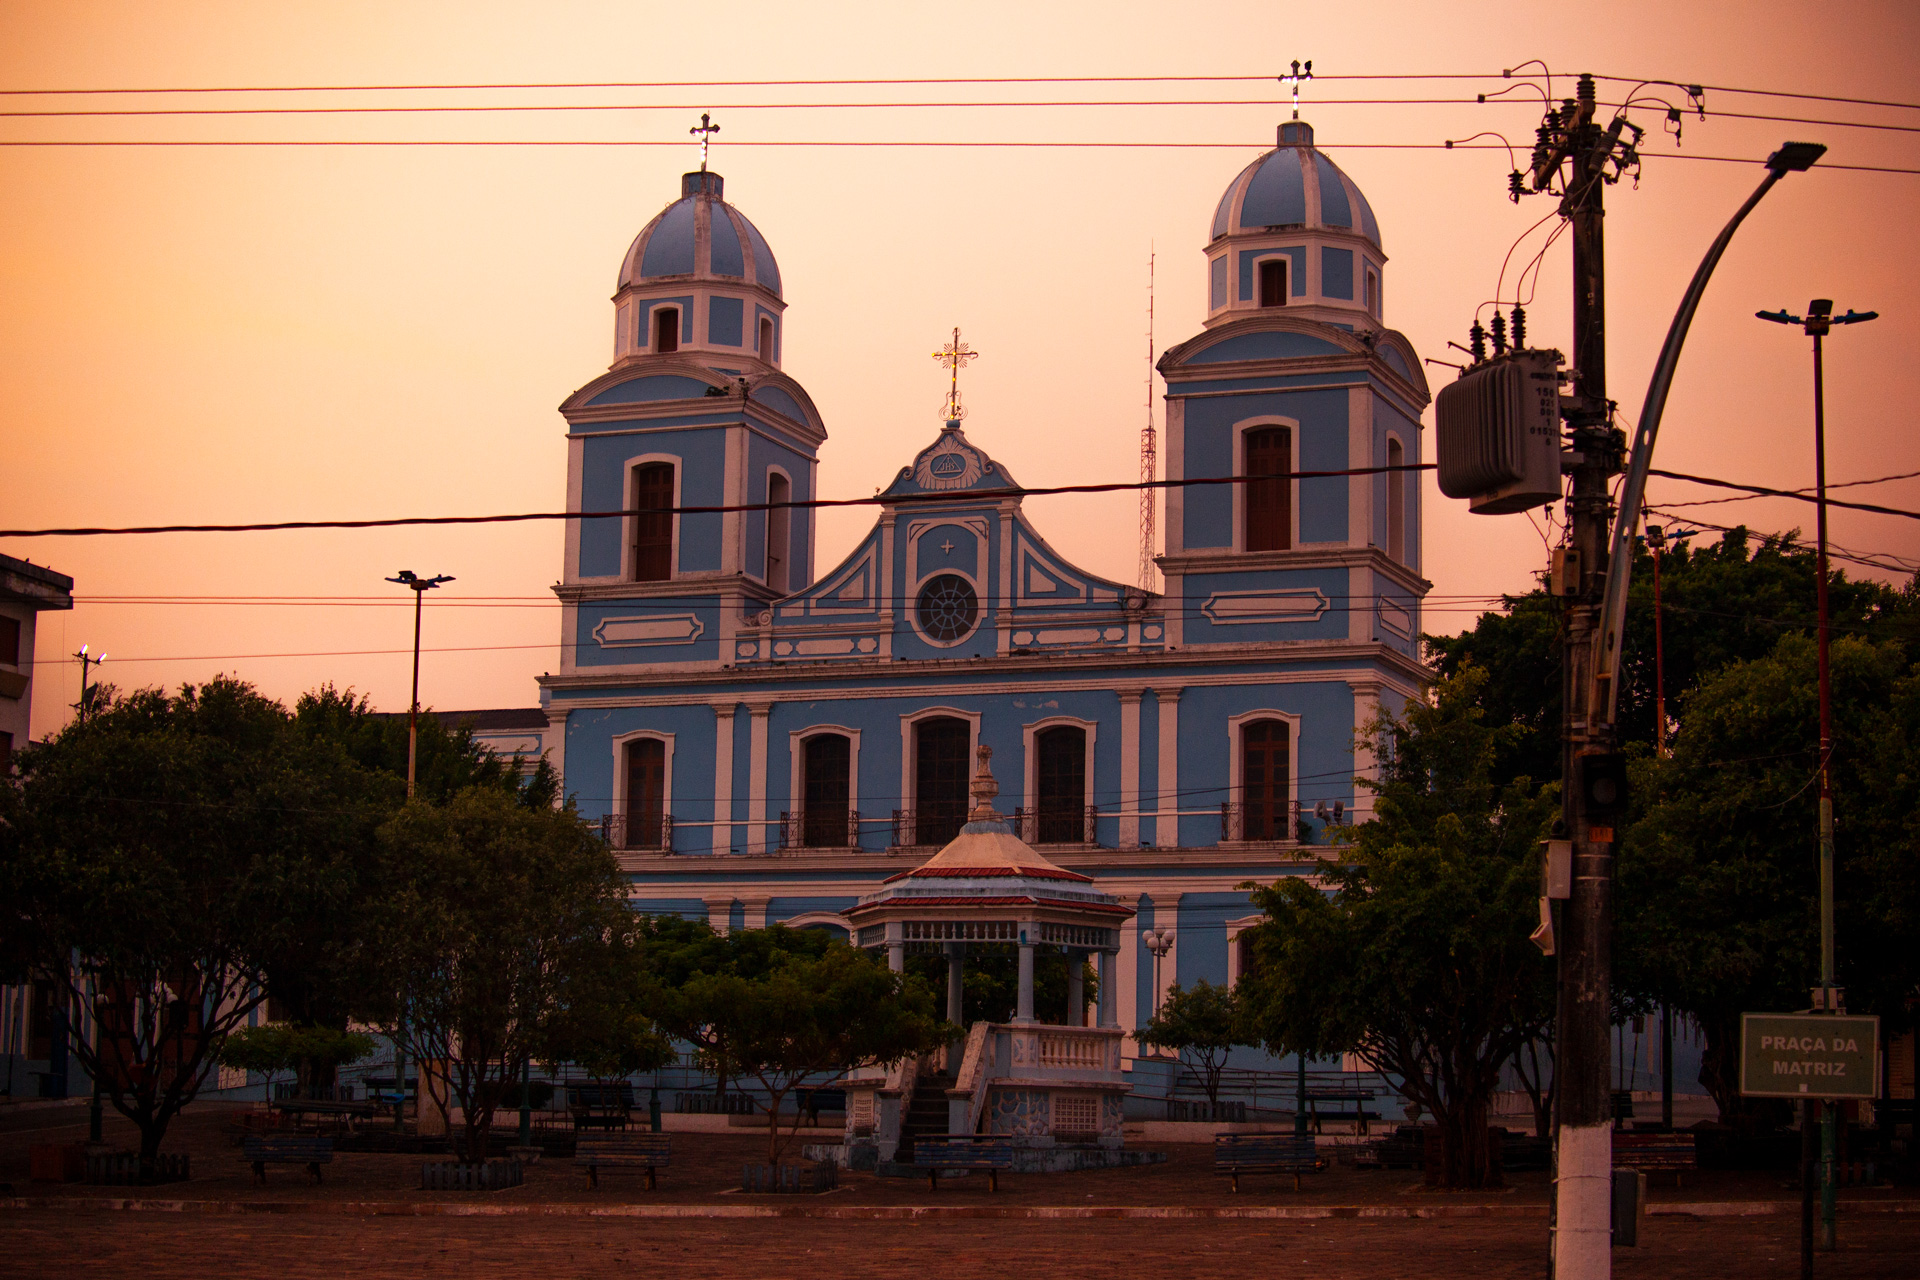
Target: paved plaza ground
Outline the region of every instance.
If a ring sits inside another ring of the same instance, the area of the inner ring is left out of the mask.
[[[276,1167],[257,1189],[232,1142],[233,1114],[208,1106],[184,1117],[166,1146],[193,1153],[192,1181],[141,1190],[27,1182],[27,1143],[84,1138],[84,1112],[62,1107],[0,1116],[0,1176],[18,1198],[0,1204],[0,1275],[299,1278],[350,1275],[570,1276],[645,1273],[676,1277],[1008,1276],[1034,1268],[1038,1276],[1191,1277],[1304,1274],[1316,1277],[1540,1277],[1544,1272],[1548,1188],[1543,1174],[1516,1174],[1504,1193],[1426,1192],[1417,1174],[1334,1168],[1293,1191],[1291,1178],[1248,1179],[1237,1197],[1212,1170],[1206,1146],[1169,1144],[1165,1165],[1077,1174],[1005,1176],[996,1195],[981,1177],[951,1180],[931,1194],[924,1181],[845,1175],[843,1190],[819,1197],[739,1195],[739,1166],[764,1156],[764,1140],[736,1133],[675,1135],[675,1163],[651,1194],[638,1176],[607,1177],[596,1193],[566,1160],[540,1161],[519,1190],[461,1195],[419,1191],[419,1156],[341,1153],[315,1188],[298,1169]],[[1797,1276],[1797,1217],[1777,1210],[1796,1195],[1778,1174],[1707,1172],[1653,1188],[1642,1248],[1615,1250],[1615,1273],[1621,1277]],[[1846,1193],[1840,1254],[1819,1258],[1820,1276],[1920,1277],[1920,1197],[1908,1188]],[[110,1118],[108,1141],[131,1146],[132,1128]],[[135,1196],[146,1208],[109,1207]]]

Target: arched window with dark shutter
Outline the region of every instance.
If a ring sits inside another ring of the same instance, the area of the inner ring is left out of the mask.
[[[1404,466],[1404,449],[1398,440],[1390,438],[1387,443],[1386,460],[1389,469],[1386,479],[1387,496],[1386,529],[1387,553],[1394,561],[1404,563],[1407,559],[1405,542],[1406,472],[1396,469]]]
[[[970,727],[967,721],[952,717],[934,717],[917,722],[914,729],[915,827],[914,842],[919,845],[943,845],[954,839],[965,821],[969,800],[970,766]]]
[[[805,847],[839,848],[849,845],[851,746],[849,738],[838,733],[819,733],[806,738],[803,745],[802,764],[803,815],[802,842]]]
[[[661,354],[677,352],[680,340],[680,314],[678,308],[664,307],[654,310],[654,351]]]
[[[1245,534],[1244,549],[1249,552],[1283,550],[1291,548],[1292,516],[1292,449],[1291,430],[1284,427],[1263,427],[1245,432],[1245,474],[1251,478],[1244,485]]]
[[[783,593],[790,591],[790,554],[792,509],[777,506],[791,501],[791,486],[787,476],[769,472],[767,487],[766,540],[765,582],[770,589]]]
[[[634,499],[632,561],[634,581],[666,581],[672,577],[673,547],[674,466],[668,463],[649,463],[634,469]]]
[[[1258,263],[1259,285],[1259,304],[1263,309],[1286,306],[1287,288],[1287,260],[1283,258],[1269,258]]]
[[[629,741],[626,745],[626,797],[625,848],[658,848],[661,844],[667,805],[665,790],[665,745],[660,739],[645,738]]]
[[[1290,727],[1287,722],[1278,720],[1255,720],[1241,727],[1243,838],[1250,841],[1284,840],[1290,838]]]
[[[1086,734],[1084,729],[1072,726],[1056,726],[1040,731],[1036,736],[1037,844],[1079,844],[1085,840],[1085,814],[1087,783],[1085,766]]]

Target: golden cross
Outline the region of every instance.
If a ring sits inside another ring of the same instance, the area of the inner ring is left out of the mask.
[[[948,345],[932,353],[935,360],[952,371],[949,395],[943,407],[943,419],[947,421],[959,421],[965,417],[965,412],[957,386],[957,376],[960,369],[981,355],[960,340],[960,330],[956,327],[953,331],[952,339]]]
[[[1291,67],[1291,74],[1283,74],[1277,78],[1280,83],[1292,85],[1292,94],[1293,120],[1299,120],[1299,101],[1300,87],[1302,82],[1313,78],[1311,59],[1304,63],[1304,72],[1300,60],[1293,60]]]
[[[697,136],[700,140],[701,154],[701,172],[707,171],[710,135],[720,132],[720,126],[711,123],[709,113],[703,113],[700,119],[702,124],[689,130],[690,134]]]

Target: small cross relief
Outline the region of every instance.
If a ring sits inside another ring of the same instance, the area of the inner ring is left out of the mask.
[[[955,545],[948,539],[941,544],[941,548],[944,554],[950,554]]]

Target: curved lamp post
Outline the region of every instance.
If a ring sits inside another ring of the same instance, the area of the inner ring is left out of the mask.
[[[1788,141],[1765,161],[1768,174],[1711,245],[1694,276],[1670,326],[1651,379],[1633,443],[1627,475],[1620,491],[1619,509],[1612,536],[1594,672],[1596,680],[1605,679],[1605,704],[1592,707],[1593,717],[1610,725],[1615,721],[1627,593],[1631,564],[1630,543],[1640,523],[1645,486],[1654,446],[1680,353],[1704,290],[1738,227],[1775,184],[1788,173],[1806,171],[1826,152],[1823,144]]]

